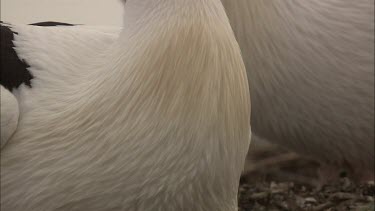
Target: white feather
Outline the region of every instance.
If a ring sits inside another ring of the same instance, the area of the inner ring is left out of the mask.
[[[0,130],[1,138],[1,148],[4,146],[16,130],[18,124],[19,110],[18,103],[14,95],[2,86],[1,85],[0,97],[1,95],[1,100],[0,104],[1,112],[0,116],[1,120],[1,126]]]

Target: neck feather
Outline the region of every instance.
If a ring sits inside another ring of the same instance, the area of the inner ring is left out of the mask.
[[[239,49],[221,3],[217,0],[188,1],[178,0],[186,4],[179,5],[159,0],[160,5],[135,3],[128,8],[138,7],[137,20],[137,24],[127,24],[119,39],[113,48],[107,68],[97,85],[103,92],[96,98],[98,107],[107,103],[107,108],[117,112],[110,113],[104,112],[102,118],[109,121],[111,130],[117,127],[122,136],[121,142],[128,142],[127,147],[129,160],[139,159],[140,154],[130,153],[146,145],[150,147],[141,154],[155,159],[154,166],[160,168],[154,172],[167,171],[174,171],[179,175],[185,175],[190,179],[203,177],[214,182],[208,191],[214,191],[214,184],[220,183],[227,193],[217,196],[225,200],[230,199],[234,207],[238,181],[248,146],[249,122],[249,96],[246,75]],[[142,14],[151,5],[156,7],[159,12]],[[156,158],[161,155],[166,155],[163,161]],[[139,163],[140,169],[148,167]],[[196,169],[196,165],[206,167]],[[235,141],[228,145],[228,140]],[[168,178],[172,181],[179,178]],[[160,166],[171,164],[165,168]],[[136,130],[133,134],[127,132]],[[223,175],[222,179],[216,175]]]

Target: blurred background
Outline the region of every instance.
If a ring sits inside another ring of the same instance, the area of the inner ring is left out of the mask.
[[[1,20],[7,22],[25,24],[46,21],[52,21],[65,22],[77,24],[100,25],[105,25],[122,26],[122,17],[123,9],[120,0],[1,0]]]

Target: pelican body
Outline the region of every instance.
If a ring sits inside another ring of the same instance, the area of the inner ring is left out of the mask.
[[[117,37],[89,29],[79,30],[73,26],[59,27],[13,26],[15,51],[22,61],[27,62],[32,75],[31,88],[23,84],[12,92],[18,101],[20,114],[17,129],[1,152],[1,211],[97,210],[158,210],[162,211],[189,210],[202,211],[211,210],[220,211],[237,210],[237,188],[250,140],[250,107],[249,90],[246,73],[239,48],[220,0],[128,0],[125,5],[124,28]]]
[[[251,123],[254,137],[259,137],[303,155],[319,160],[325,164],[351,170],[359,177],[374,179],[374,35],[374,0],[322,0],[318,1],[300,0],[222,0],[231,24],[242,51],[243,58],[246,66],[252,100],[252,112]]]

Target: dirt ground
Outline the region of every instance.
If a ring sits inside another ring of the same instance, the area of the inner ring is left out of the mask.
[[[253,156],[254,166],[261,162],[256,159],[263,160],[266,156],[269,161],[263,162],[265,166],[258,166],[242,176],[239,189],[239,211],[247,211],[251,210],[258,211],[336,211],[344,211],[348,210],[359,211],[375,211],[374,201],[375,189],[374,181],[362,183],[356,183],[349,179],[344,172],[337,172],[337,178],[323,185],[318,179],[319,163],[293,155],[284,151],[283,152],[274,154],[267,152],[268,154],[263,153]],[[274,158],[277,162],[271,163],[269,158]]]

